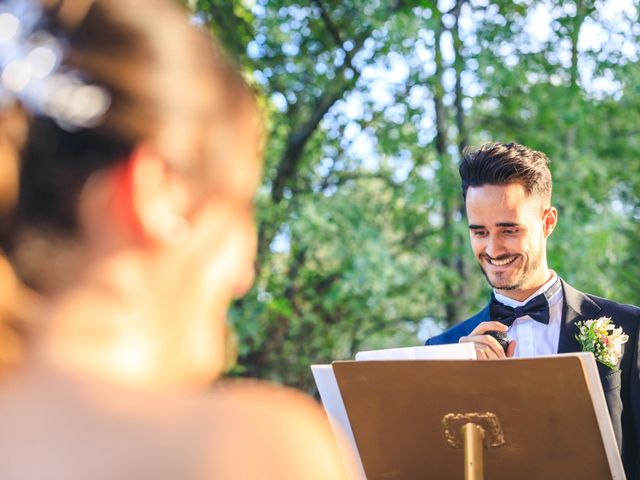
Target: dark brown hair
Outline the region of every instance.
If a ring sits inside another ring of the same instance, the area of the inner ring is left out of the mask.
[[[0,111],[0,251],[0,358],[8,337],[1,331],[24,312],[25,306],[16,300],[46,289],[47,270],[59,270],[54,260],[78,239],[77,204],[80,192],[93,172],[126,162],[135,145],[149,144],[164,158],[168,166],[188,181],[196,197],[203,200],[213,192],[234,197],[237,173],[259,168],[261,124],[254,97],[237,70],[209,36],[189,23],[189,15],[173,0],[41,0],[44,8],[43,29],[65,40],[65,66],[79,70],[88,80],[109,92],[111,99],[109,109],[96,127],[67,130],[50,118],[32,114],[18,104]]]
[[[462,185],[462,192],[465,199],[468,188],[486,185],[504,185],[512,183],[521,183],[527,195],[535,195],[550,200],[552,191],[552,177],[548,166],[549,161],[545,154],[515,143],[504,144],[500,143],[487,143],[477,148],[467,148],[463,153],[463,158],[459,168]]]
[[[101,122],[94,128],[66,130],[49,117],[26,115],[17,108],[0,111],[0,163],[5,171],[14,172],[13,179],[3,178],[0,194],[0,248],[10,254],[16,243],[21,241],[20,231],[27,227],[73,235],[76,230],[76,206],[78,194],[88,178],[95,171],[126,161],[134,146],[142,142],[150,143],[166,160],[168,165],[193,183],[193,190],[203,194],[226,187],[230,172],[238,168],[237,159],[228,154],[234,144],[249,143],[246,138],[237,139],[248,130],[245,125],[257,118],[253,96],[242,80],[240,75],[209,36],[190,24],[187,13],[170,0],[47,0],[43,27],[66,40],[65,64],[80,70],[90,81],[105,88],[111,96],[111,105]],[[257,152],[258,136],[256,127],[253,133]]]

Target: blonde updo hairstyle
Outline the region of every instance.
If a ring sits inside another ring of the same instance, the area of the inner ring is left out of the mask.
[[[259,166],[260,121],[253,96],[235,69],[207,35],[190,24],[187,13],[169,0],[63,0],[44,2],[44,28],[65,40],[65,65],[78,69],[94,84],[104,87],[111,96],[109,109],[96,127],[66,131],[51,118],[33,115],[18,103],[0,111],[0,309],[0,370],[20,360],[24,338],[30,332],[28,309],[56,282],[59,266],[55,259],[61,248],[68,248],[78,235],[77,204],[79,193],[92,173],[126,161],[136,145],[147,142],[165,159],[169,167],[185,178],[200,198],[211,193],[237,195],[238,172]],[[238,148],[251,149],[254,155],[233,155]],[[250,165],[244,159],[256,162]]]

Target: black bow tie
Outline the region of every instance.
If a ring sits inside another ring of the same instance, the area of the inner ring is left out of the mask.
[[[535,297],[523,305],[515,308],[502,304],[496,299],[493,293],[490,305],[490,316],[491,320],[498,321],[510,327],[516,319],[525,316],[529,316],[534,320],[544,324],[549,324],[549,309],[548,300],[562,287],[558,279],[547,291]]]

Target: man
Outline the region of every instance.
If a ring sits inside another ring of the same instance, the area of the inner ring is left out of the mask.
[[[576,322],[610,316],[613,324],[630,337],[624,346],[617,370],[597,363],[615,435],[628,479],[637,479],[640,475],[639,433],[640,429],[640,363],[638,334],[640,323],[640,309],[579,292],[557,276],[547,265],[546,242],[558,222],[558,212],[551,205],[552,180],[546,156],[521,145],[491,143],[465,153],[460,168],[463,192],[473,253],[493,291],[490,304],[473,317],[426,341],[428,345],[462,342],[473,342],[479,359],[499,359],[515,356],[524,357],[582,351],[575,337],[578,332]],[[491,331],[505,332],[509,341],[506,351],[492,335],[487,335]]]

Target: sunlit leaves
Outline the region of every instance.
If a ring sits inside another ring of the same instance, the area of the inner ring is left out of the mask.
[[[197,0],[198,10],[259,86],[266,105],[269,132],[264,183],[257,197],[261,244],[256,288],[232,310],[231,318],[241,338],[240,372],[312,388],[308,364],[351,356],[358,349],[415,344],[452,321],[448,307],[455,303],[461,315],[473,313],[487,301],[487,284],[474,264],[466,239],[466,222],[462,215],[457,174],[459,127],[456,121],[456,69],[461,70],[462,105],[467,133],[472,146],[490,140],[522,143],[548,154],[554,179],[554,203],[560,211],[560,224],[549,241],[550,266],[581,290],[639,304],[640,249],[640,70],[638,59],[640,28],[633,2],[469,0],[459,5],[459,43],[454,36],[457,1],[310,0],[303,2],[275,0],[238,1]],[[437,152],[434,100],[442,93],[444,152]],[[291,169],[278,178],[291,147],[305,132],[306,125],[311,125]],[[274,198],[275,180],[281,181],[281,194]],[[436,52],[442,60],[442,73],[435,66]],[[322,109],[320,121],[308,123]],[[452,299],[451,291],[465,293]]]

